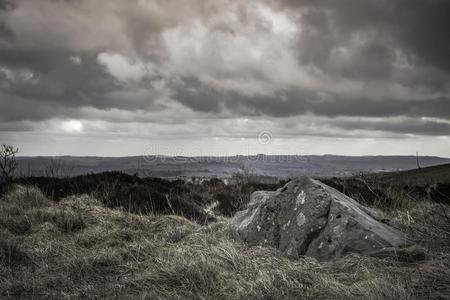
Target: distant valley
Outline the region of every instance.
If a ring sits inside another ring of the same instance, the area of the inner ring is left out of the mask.
[[[242,173],[255,176],[285,178],[304,175],[313,176],[348,176],[362,173],[381,172],[405,170],[417,168],[417,160],[415,156],[343,156],[327,155],[319,156],[315,155],[303,156],[274,156],[261,154],[253,156],[207,157],[147,157],[143,156],[125,157],[78,157],[70,156],[48,157],[18,157],[19,166],[16,173],[17,176],[48,176],[61,177],[109,171],[119,171],[140,176],[163,177],[167,178],[190,177],[218,177],[223,178],[230,177],[235,174]],[[423,167],[450,163],[450,159],[437,157],[426,156],[419,158],[419,165]]]

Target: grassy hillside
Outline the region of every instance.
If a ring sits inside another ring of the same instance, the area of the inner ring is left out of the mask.
[[[441,165],[433,166],[422,168],[417,168],[410,170],[395,172],[390,172],[371,174],[367,176],[370,180],[375,180],[380,182],[398,185],[408,185],[423,186],[431,184],[444,183],[450,183],[450,164],[443,164]]]
[[[429,200],[435,202],[450,204],[450,164],[445,164],[436,166],[397,172],[393,172],[366,174],[362,176],[322,178],[322,181],[331,186],[364,204],[386,209],[394,209],[408,207],[412,203],[416,203],[425,200]]]
[[[106,207],[99,201],[89,196],[66,197],[57,203],[49,200],[37,189],[18,186],[0,199],[0,298],[66,298],[77,297],[93,298],[198,299],[293,299],[422,299],[426,298],[443,299],[450,295],[450,224],[447,218],[450,214],[449,206],[424,201],[391,214],[396,217],[396,225],[426,250],[427,260],[408,264],[404,259],[364,257],[353,255],[330,262],[320,263],[310,258],[291,260],[270,249],[248,247],[233,238],[227,228],[227,219],[219,216],[217,221],[204,226],[179,216],[161,215],[138,215]]]

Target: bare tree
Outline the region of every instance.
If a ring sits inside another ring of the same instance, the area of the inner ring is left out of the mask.
[[[13,175],[14,172],[18,165],[18,163],[15,156],[19,151],[19,149],[14,147],[15,146],[4,144],[0,147],[0,165],[1,177],[2,181],[6,181],[10,180]]]
[[[53,157],[47,162],[49,163],[44,163],[44,167],[45,169],[44,173],[46,177],[55,178],[57,178],[70,177],[72,173],[74,168],[73,166],[71,167],[65,164],[64,163],[62,159],[58,157]]]

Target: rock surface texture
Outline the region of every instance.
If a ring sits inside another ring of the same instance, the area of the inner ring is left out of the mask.
[[[275,192],[261,191],[253,193],[247,209],[237,213],[230,223],[232,230],[237,233],[242,240],[251,245],[257,245],[274,247],[291,256],[298,257],[304,255],[314,257],[320,260],[327,260],[351,253],[370,254],[386,249],[394,249],[408,245],[406,238],[402,233],[386,224],[382,213],[376,210],[365,207],[354,200],[319,181],[308,178],[301,178],[288,183],[283,187]]]

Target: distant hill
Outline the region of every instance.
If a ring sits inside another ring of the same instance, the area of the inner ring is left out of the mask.
[[[387,172],[392,172],[417,168],[415,156],[362,156],[358,157],[326,155],[322,156],[313,155],[307,156],[278,156],[261,154],[253,156],[205,157],[150,157],[146,156],[124,157],[75,157],[71,156],[49,157],[18,157],[19,166],[16,175],[21,176],[74,176],[91,173],[98,173],[108,171],[122,171],[129,174],[137,174],[141,176],[166,177],[229,177],[234,174],[246,172],[253,175],[283,178],[305,175],[312,176],[352,176],[360,173]],[[420,164],[423,168],[438,165],[450,163],[450,159],[437,157],[420,157]]]

